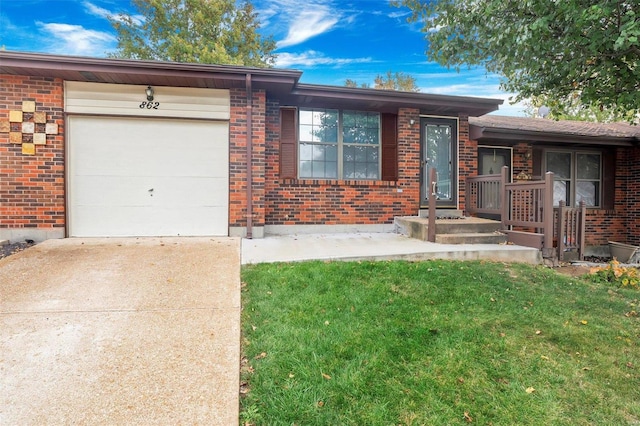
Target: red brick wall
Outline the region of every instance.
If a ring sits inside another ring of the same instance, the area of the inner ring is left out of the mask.
[[[622,157],[625,161],[622,162],[624,171],[623,176],[626,195],[624,199],[624,206],[625,218],[623,227],[627,235],[626,243],[640,246],[640,145],[635,147],[624,149],[619,149],[619,153],[618,157]]]
[[[0,229],[13,229],[36,228],[44,231],[65,227],[64,159],[63,81],[59,79],[35,77],[0,75],[0,85],[2,92],[0,99],[0,121],[9,121],[9,110],[22,110],[22,101],[36,101],[36,111],[47,112],[47,123],[58,123],[59,135],[47,135],[46,145],[37,145],[35,156],[23,155],[21,144],[9,143],[9,133],[0,133]]]
[[[265,225],[325,225],[348,224],[392,224],[394,216],[417,215],[419,202],[420,150],[419,137],[420,133],[419,118],[419,111],[414,109],[400,109],[398,119],[398,136],[399,168],[397,181],[319,180],[280,179],[278,174],[279,146],[279,105],[275,102],[268,102],[267,109],[265,207]],[[411,127],[409,119],[415,120],[415,124]]]
[[[460,115],[459,118],[458,163],[459,182],[458,187],[459,198],[458,209],[464,210],[466,199],[465,194],[466,178],[477,175],[478,166],[477,159],[477,142],[474,140],[469,140],[469,129],[468,116],[464,115]]]
[[[230,129],[230,145],[229,210],[229,227],[247,227],[247,179],[246,166],[247,162],[246,101],[246,91],[242,89],[230,89],[231,110]],[[253,226],[264,226],[265,196],[265,110],[265,100],[266,96],[264,91],[254,91],[252,98],[252,151],[253,195],[252,216]]]

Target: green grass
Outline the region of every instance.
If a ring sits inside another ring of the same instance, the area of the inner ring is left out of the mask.
[[[241,424],[266,425],[440,425],[464,424],[521,425],[619,425],[640,423],[640,318],[627,313],[637,309],[640,293],[559,275],[549,269],[517,264],[433,261],[425,262],[313,262],[248,266],[243,269],[243,390]]]

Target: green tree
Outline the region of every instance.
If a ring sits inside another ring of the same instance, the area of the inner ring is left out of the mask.
[[[346,79],[344,85],[347,87],[356,88],[360,87],[361,88],[370,88],[370,84],[366,83],[363,83],[359,84],[354,80],[350,79]]]
[[[415,78],[402,72],[394,72],[389,71],[384,75],[377,75],[374,81],[374,89],[387,90],[392,90],[412,92],[419,92],[419,88],[417,87]],[[355,81],[350,79],[345,79],[345,86],[355,88],[359,87],[364,88],[370,88],[370,84],[366,83],[359,84]]]
[[[393,90],[412,92],[418,92],[419,88],[417,87],[415,78],[402,72],[394,72],[388,71],[385,76],[379,74],[374,81],[374,89]]]
[[[408,7],[412,12],[409,21],[421,21],[427,42],[427,57],[441,64],[458,69],[462,66],[481,66],[504,77],[502,84],[503,89],[518,93],[516,101],[539,95],[555,101],[562,108],[566,99],[576,99],[586,108],[602,108],[621,116],[640,118],[640,0],[394,0],[394,5]]]
[[[546,117],[555,120],[567,120],[597,122],[607,123],[611,122],[630,121],[634,121],[634,118],[629,111],[625,112],[608,109],[595,105],[586,106],[581,103],[579,98],[575,94],[559,100],[555,99],[551,99],[545,96],[534,96],[525,103],[526,107],[525,112],[528,116],[534,117],[539,115],[539,107],[548,107],[549,111]]]
[[[259,23],[251,3],[245,2],[239,6],[232,0],[131,0],[137,11],[137,15],[121,14],[110,19],[118,35],[118,49],[111,57],[138,59],[237,65],[264,67],[272,67],[276,56],[272,53],[276,46],[272,38],[263,38],[258,33]]]

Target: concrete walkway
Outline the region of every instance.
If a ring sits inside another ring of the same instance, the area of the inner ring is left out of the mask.
[[[510,245],[486,244],[439,244],[427,242],[392,233],[354,233],[352,234],[305,234],[282,236],[268,236],[262,239],[242,239],[242,264],[299,261],[318,259],[323,260],[392,260],[400,259],[413,260],[440,259],[463,260],[484,260],[538,264],[542,261],[540,251],[532,248]]]
[[[132,239],[79,239],[49,240],[0,261],[0,425],[45,425],[68,424],[113,425],[172,424],[238,425],[240,342],[240,240],[229,238],[192,238]]]

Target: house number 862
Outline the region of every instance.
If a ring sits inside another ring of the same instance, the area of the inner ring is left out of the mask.
[[[159,102],[151,102],[143,101],[139,106],[140,109],[158,109],[158,108],[160,104]]]

